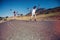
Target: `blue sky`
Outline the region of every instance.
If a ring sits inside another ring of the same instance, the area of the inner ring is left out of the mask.
[[[60,6],[59,1],[60,3],[60,0],[0,0],[0,16],[4,16],[2,17],[7,16],[13,16],[13,11],[15,11],[13,10],[18,11],[19,14],[24,14],[24,15],[28,13],[29,11],[28,12],[27,8],[32,8],[35,4],[37,7],[39,3],[40,7],[40,8],[44,8],[49,9],[47,8],[52,8]],[[12,9],[12,11],[9,10]]]

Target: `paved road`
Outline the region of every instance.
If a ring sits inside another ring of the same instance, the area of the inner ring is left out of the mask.
[[[33,21],[22,21],[14,20],[10,20],[12,21],[5,22],[0,24],[0,40],[59,40],[59,36],[54,35],[57,34],[60,32],[60,31],[56,30],[57,25],[59,25],[58,28],[60,25],[60,21],[55,22],[57,21],[35,21],[37,22]],[[57,37],[58,37],[58,38],[57,39]]]

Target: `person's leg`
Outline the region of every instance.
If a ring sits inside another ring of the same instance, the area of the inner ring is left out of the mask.
[[[34,19],[36,22],[36,13],[35,15],[35,19]]]
[[[33,18],[33,13],[30,19],[31,21]]]
[[[36,13],[35,15],[35,20],[36,18]]]

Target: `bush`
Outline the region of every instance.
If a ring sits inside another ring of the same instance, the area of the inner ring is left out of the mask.
[[[0,20],[4,19],[2,18],[4,17],[0,17]]]

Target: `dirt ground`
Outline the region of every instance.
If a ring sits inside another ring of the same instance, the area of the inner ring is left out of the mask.
[[[59,30],[56,30],[60,25],[59,26],[60,22],[60,21],[25,21],[19,20],[21,21],[17,20],[10,20],[12,21],[3,22],[5,23],[0,23],[0,40],[59,40],[60,37],[57,35],[57,36],[55,35],[59,33],[59,35],[60,33],[58,32],[60,32],[60,31],[58,31],[60,30],[60,29]],[[59,25],[58,27],[56,26]],[[56,29],[56,27],[57,27],[57,28]]]

